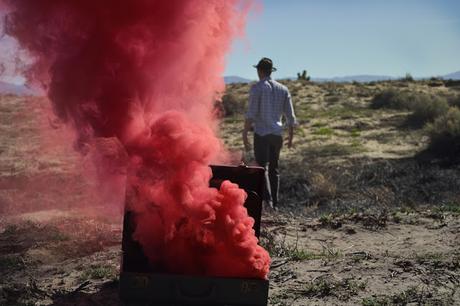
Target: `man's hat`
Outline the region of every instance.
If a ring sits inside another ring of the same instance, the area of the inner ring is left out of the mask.
[[[273,67],[273,63],[271,59],[263,57],[260,61],[259,61],[257,65],[253,65],[253,67],[263,70],[267,71],[271,71],[273,72],[277,70],[277,69]]]

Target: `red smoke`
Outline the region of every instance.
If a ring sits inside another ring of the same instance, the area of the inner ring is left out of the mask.
[[[82,149],[96,137],[117,137],[128,152],[130,162],[128,180],[137,194],[130,207],[136,214],[137,227],[134,236],[142,245],[152,264],[164,266],[170,272],[191,274],[267,278],[270,259],[267,252],[258,245],[252,226],[253,222],[243,205],[246,194],[231,182],[224,182],[219,191],[208,187],[211,171],[208,164],[223,155],[221,144],[214,132],[213,102],[223,87],[224,54],[228,51],[232,38],[239,33],[247,11],[247,4],[237,0],[130,0],[4,0],[11,11],[7,19],[6,32],[16,38],[35,58],[35,63],[29,71],[29,81],[38,81],[45,86],[56,113],[61,119],[74,127],[77,133],[77,147]]]

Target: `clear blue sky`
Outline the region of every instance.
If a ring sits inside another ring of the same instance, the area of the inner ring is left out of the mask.
[[[252,79],[256,78],[255,69],[251,66],[264,56],[272,58],[277,69],[276,78],[293,76],[305,68],[312,77],[326,77],[365,74],[400,76],[410,73],[416,77],[423,77],[441,75],[460,70],[460,0],[270,0],[260,1],[263,10],[251,14],[246,27],[246,37],[234,42],[232,50],[228,56],[225,75],[235,75]]]

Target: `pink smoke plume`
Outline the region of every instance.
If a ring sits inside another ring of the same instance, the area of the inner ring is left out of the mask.
[[[219,190],[208,187],[211,174],[209,164],[224,153],[221,143],[215,136],[216,123],[213,112],[216,94],[224,89],[222,77],[225,54],[229,49],[232,38],[241,33],[250,3],[237,0],[216,0],[212,1],[192,0],[98,0],[3,0],[10,12],[6,21],[6,33],[12,36],[35,57],[35,63],[28,72],[29,80],[43,84],[59,118],[75,128],[78,146],[81,150],[96,137],[117,137],[128,153],[129,159],[128,183],[137,191],[136,201],[130,203],[129,209],[135,212],[136,228],[134,236],[142,245],[152,264],[163,265],[169,272],[204,275],[267,278],[270,261],[268,253],[259,245],[252,229],[253,222],[243,205],[246,193],[230,182],[224,182]]]

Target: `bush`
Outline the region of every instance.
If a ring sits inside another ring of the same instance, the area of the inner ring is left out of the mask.
[[[405,78],[404,76],[403,81],[408,82],[413,82],[414,80],[414,79],[410,73],[406,73]]]
[[[443,156],[458,156],[460,153],[460,109],[452,107],[448,111],[447,113],[439,117],[432,123],[427,125],[426,129],[430,138],[429,150]]]
[[[433,87],[440,87],[444,86],[444,82],[443,80],[438,78],[433,77],[427,82],[428,86]]]
[[[407,123],[412,126],[417,127],[421,127],[426,123],[431,122],[448,111],[449,105],[445,97],[428,95],[423,93],[412,93],[405,91],[401,91],[393,89],[388,89],[376,95],[371,102],[371,108],[377,109],[382,108],[386,108],[402,110],[409,110],[414,112],[408,117]],[[460,102],[452,100],[451,105],[453,105]]]
[[[402,109],[409,110],[412,108],[412,99],[411,95],[407,92],[394,89],[389,89],[375,95],[371,102],[371,108],[378,109],[385,108],[404,110]]]
[[[439,117],[447,113],[449,106],[446,99],[442,97],[437,96],[433,96],[422,94],[414,95],[412,99],[412,108],[413,112],[408,118],[408,123],[413,126],[420,127],[427,123],[432,122]]]
[[[458,95],[449,97],[448,100],[449,105],[453,107],[456,107],[460,109],[460,94]]]
[[[224,116],[231,116],[239,114],[243,114],[246,110],[246,102],[242,99],[238,99],[235,95],[231,94],[225,94],[222,98],[222,103],[224,112]]]
[[[456,87],[460,86],[460,80],[455,80],[449,79],[444,81],[444,85],[447,87]]]

